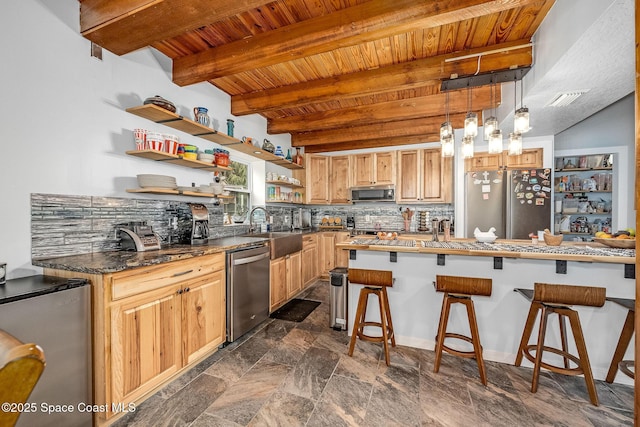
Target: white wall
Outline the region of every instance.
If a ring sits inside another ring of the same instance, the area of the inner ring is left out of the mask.
[[[41,272],[31,265],[30,246],[30,193],[41,193],[162,199],[168,196],[130,195],[124,190],[137,187],[136,174],[155,173],[176,176],[179,185],[188,185],[192,182],[203,184],[211,181],[212,174],[127,156],[123,152],[133,148],[132,129],[138,127],[169,133],[177,133],[181,138],[202,148],[214,148],[215,144],[169,129],[125,112],[125,108],[141,104],[145,98],[159,94],[175,103],[179,114],[189,117],[194,106],[205,106],[220,130],[226,133],[226,119],[231,117],[229,96],[207,83],[182,88],[171,82],[170,61],[163,55],[153,49],[143,49],[121,57],[104,50],[102,62],[90,56],[90,42],[79,35],[79,2],[75,0],[24,0],[0,4],[0,55],[2,59],[0,70],[0,122],[2,133],[0,168],[2,211],[0,225],[0,262],[8,263],[8,278],[20,277]],[[266,119],[256,115],[235,118],[235,136],[247,135],[261,140],[267,136],[274,145],[290,146],[290,135],[266,135]],[[264,162],[256,162],[256,173],[264,180]],[[232,153],[232,158],[241,159],[241,153]]]

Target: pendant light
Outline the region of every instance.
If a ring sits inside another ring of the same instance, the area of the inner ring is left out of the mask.
[[[529,109],[523,106],[523,78],[520,79],[521,85],[521,108],[515,110],[514,117],[514,132],[522,134],[528,132],[530,128],[529,113]],[[514,86],[514,90],[516,89]],[[515,92],[514,97],[515,99]]]
[[[496,106],[495,97],[495,82],[493,78],[492,78],[490,87],[491,91],[490,95],[492,108],[492,115],[487,119],[483,121],[484,139],[486,141],[488,141],[490,137],[494,130],[498,129],[499,126],[495,111]]]
[[[477,114],[471,111],[472,102],[471,91],[471,87],[467,85],[468,112],[465,119],[464,126],[464,136],[466,137],[468,136],[473,137],[477,136],[478,130],[478,119]]]
[[[450,135],[445,136],[441,142],[442,145],[441,150],[442,157],[453,157],[455,149],[454,144],[454,138],[453,134],[448,134]]]
[[[522,142],[521,131],[520,133],[517,127],[519,123],[517,115],[519,110],[515,110],[514,115],[514,132],[509,134],[508,155],[518,155],[522,154]],[[514,110],[517,105],[517,83],[514,79]],[[528,125],[528,119],[527,120],[527,127]],[[528,111],[526,116],[528,117]]]
[[[495,129],[489,137],[488,144],[488,154],[498,154],[502,153],[503,148],[502,143],[503,143],[502,138],[502,133],[500,129]]]
[[[513,132],[509,134],[508,155],[522,155],[522,138],[521,134]]]
[[[474,138],[470,136],[466,136],[462,138],[462,155],[464,159],[473,158],[474,154]]]
[[[441,150],[442,157],[453,157],[455,149],[454,146],[454,136],[452,127],[449,121],[449,92],[446,92],[445,103],[445,122],[441,126],[440,130]]]
[[[453,129],[451,124],[449,120],[449,93],[447,90],[445,100],[445,122],[441,124],[440,133],[440,137],[441,143],[444,143],[444,138],[449,135],[453,135]]]

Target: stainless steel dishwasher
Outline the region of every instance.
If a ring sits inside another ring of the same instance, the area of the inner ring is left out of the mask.
[[[227,341],[232,342],[269,317],[270,286],[270,250],[268,246],[261,246],[241,249],[227,252],[227,286],[226,290],[227,300]]]

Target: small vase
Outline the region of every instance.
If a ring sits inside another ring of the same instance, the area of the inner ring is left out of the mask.
[[[227,135],[231,137],[235,136],[234,135],[234,120],[230,119],[227,119]]]
[[[296,161],[295,163],[301,166],[303,165],[303,156],[301,153],[300,148],[296,148]]]
[[[292,161],[291,150],[292,149],[288,149],[287,154],[285,158],[286,160],[291,161]]]
[[[207,113],[208,113],[208,109],[203,107],[195,107],[194,110],[194,120],[204,126],[209,126],[210,122],[210,118]]]

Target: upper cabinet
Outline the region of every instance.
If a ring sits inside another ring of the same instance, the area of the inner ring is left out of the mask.
[[[345,155],[341,156],[334,156],[330,157],[330,175],[329,186],[330,204],[343,204],[350,203],[350,192],[349,190],[351,186],[350,180],[351,170],[350,166],[351,162],[350,156]]]
[[[442,158],[440,149],[418,149],[414,150],[403,150],[398,152],[398,166],[396,196],[396,201],[402,203],[411,202],[434,203],[451,203],[453,195],[453,158]]]
[[[353,168],[353,177],[352,182],[353,186],[382,185],[391,184],[395,184],[396,166],[396,151],[389,152],[380,152],[357,154],[351,156],[351,165]]]
[[[307,193],[306,204],[343,204],[350,203],[349,197],[351,162],[350,156],[333,156],[315,155],[311,154],[306,156],[306,181]]]
[[[468,172],[472,171],[476,172],[480,171],[501,169],[503,168],[512,169],[543,168],[543,148],[535,148],[533,149],[525,149],[521,155],[512,156],[508,155],[508,151],[496,154],[490,154],[487,152],[478,152],[474,153],[474,157],[469,159],[465,159],[465,171]]]

